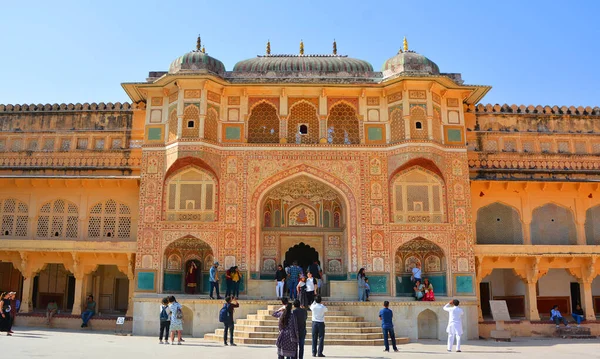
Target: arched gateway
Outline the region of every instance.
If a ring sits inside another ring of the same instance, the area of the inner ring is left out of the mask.
[[[207,275],[214,258],[213,251],[209,244],[192,236],[187,236],[174,241],[165,248],[163,262],[163,292],[168,293],[176,293],[197,294],[209,292],[209,285]]]

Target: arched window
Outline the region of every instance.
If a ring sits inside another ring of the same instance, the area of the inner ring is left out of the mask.
[[[248,121],[248,143],[279,143],[279,119],[276,108],[270,104],[266,103],[260,103],[253,108]]]
[[[514,208],[501,203],[494,203],[479,209],[477,213],[476,230],[476,236],[477,244],[523,244],[523,240],[522,225],[519,214]]]
[[[600,206],[596,206],[591,208],[586,211],[586,219],[585,223],[586,243],[589,245],[600,245]]]
[[[210,108],[205,118],[204,127],[204,139],[212,141],[217,142],[218,124],[218,118],[217,113],[214,109]]]
[[[427,124],[427,117],[424,109],[419,106],[415,106],[410,110],[411,116],[410,115],[411,126],[410,131],[411,135],[411,139],[429,139],[428,129]]]
[[[0,237],[4,236],[11,237],[26,237],[28,228],[28,206],[23,202],[10,198],[8,199],[0,200],[0,216],[2,220],[2,225],[0,235]]]
[[[168,140],[169,142],[174,141],[177,139],[178,127],[178,120],[176,110],[173,110],[170,115],[169,117],[168,124]]]
[[[78,207],[73,203],[60,199],[59,199],[43,204],[39,212],[37,227],[37,237],[44,238],[78,238]]]
[[[110,199],[104,202],[98,203],[91,207],[88,220],[88,237],[94,239],[111,239],[115,238],[120,239],[129,239],[131,235],[131,211],[128,206]]]
[[[438,177],[423,170],[419,169],[414,169],[396,176],[392,183],[391,193],[392,193],[393,222],[398,223],[417,223],[421,222],[430,223],[441,223],[445,221],[445,216],[443,208],[443,183]]]
[[[360,144],[360,138],[359,123],[355,109],[351,106],[345,103],[340,103],[333,106],[330,110],[329,116],[327,120],[327,137],[328,143],[337,144]]]
[[[300,143],[315,144],[319,143],[319,120],[316,108],[312,105],[306,102],[302,102],[295,105],[290,109],[290,113],[288,121],[288,143]]]
[[[167,220],[188,221],[214,221],[216,217],[215,215],[216,199],[216,182],[208,172],[194,168],[190,168],[180,172],[169,180],[167,187]]]
[[[182,138],[195,138],[199,137],[199,128],[198,124],[199,120],[199,109],[194,105],[187,105],[184,110],[184,114],[183,123],[186,124],[182,129]]]
[[[327,228],[330,227],[330,211],[326,210],[325,209],[323,216],[323,227]]]
[[[573,245],[577,244],[577,238],[576,227],[573,212],[569,209],[552,203],[548,203],[533,210],[532,215],[532,220],[530,225],[531,241],[532,245]]]
[[[391,142],[394,143],[399,142],[405,139],[405,123],[401,109],[394,109],[391,114],[390,130],[391,134]]]

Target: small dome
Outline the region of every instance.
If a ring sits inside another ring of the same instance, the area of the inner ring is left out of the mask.
[[[206,70],[214,73],[223,76],[225,72],[225,65],[220,61],[199,50],[195,50],[177,58],[171,64],[169,68],[169,73],[171,74],[183,71],[187,72],[190,71]]]
[[[346,56],[334,55],[267,55],[240,61],[234,67],[232,72],[245,73],[256,73],[265,74],[269,72],[292,73],[337,73],[344,72],[352,74],[363,74],[367,72],[373,72],[373,68],[371,64],[366,61],[350,58]]]
[[[434,75],[440,75],[439,67],[433,61],[422,55],[410,50],[400,52],[395,56],[387,60],[384,64],[382,68],[385,77],[395,74],[402,73],[418,73]]]

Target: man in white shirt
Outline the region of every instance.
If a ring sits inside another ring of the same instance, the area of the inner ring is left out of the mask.
[[[310,307],[312,315],[312,351],[313,357],[324,357],[323,352],[325,329],[324,317],[326,312],[328,311],[328,308],[321,303],[322,299],[320,295],[315,297],[315,302],[312,303]],[[319,343],[317,344],[317,338]]]
[[[443,309],[449,313],[449,320],[447,328],[448,338],[447,348],[448,352],[451,352],[455,337],[456,337],[456,344],[457,352],[461,352],[461,335],[463,334],[462,321],[462,316],[464,315],[464,311],[459,307],[459,300],[455,299],[444,306]]]
[[[412,270],[412,281],[414,284],[417,280],[422,282],[422,278],[421,280],[422,275],[421,266],[420,262],[417,262]]]

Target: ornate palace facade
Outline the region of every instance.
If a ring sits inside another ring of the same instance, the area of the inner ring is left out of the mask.
[[[357,269],[366,267],[373,295],[411,296],[410,270],[419,261],[439,296],[481,297],[480,317],[489,315],[486,299],[506,299],[512,314],[537,321],[551,303],[581,303],[591,319],[600,294],[600,260],[600,185],[596,184],[600,168],[600,108],[477,105],[491,87],[465,84],[458,73],[442,73],[435,63],[405,46],[376,72],[368,62],[339,55],[335,46],[330,55],[305,55],[302,43],[299,56],[267,54],[238,62],[231,71],[197,45],[197,49],[174,60],[166,72],[151,72],[146,81],[122,84],[134,104],[0,105],[0,198],[2,222],[0,237],[0,290],[11,289],[22,292],[22,312],[43,308],[50,299],[57,299],[60,306],[78,315],[84,295],[94,293],[103,312],[132,312],[134,298],[145,293],[184,292],[184,271],[192,260],[199,265],[200,293],[208,290],[208,268],[217,260],[224,269],[237,264],[243,273],[242,292],[253,297],[271,293],[276,265],[295,257],[319,258],[327,278],[330,297],[353,297]]]

